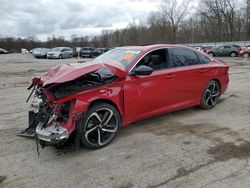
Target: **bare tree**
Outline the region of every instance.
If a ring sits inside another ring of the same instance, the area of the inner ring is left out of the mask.
[[[181,1],[173,0],[163,0],[161,6],[160,4],[160,9],[163,15],[163,17],[162,18],[170,22],[172,28],[173,42],[175,43],[176,41],[177,33],[179,26],[181,22],[188,13],[188,11],[190,7],[190,1],[188,0],[179,0]]]

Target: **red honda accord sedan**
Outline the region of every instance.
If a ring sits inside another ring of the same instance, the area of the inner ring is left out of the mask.
[[[220,95],[224,93],[228,85],[229,80],[228,73],[229,66],[220,60],[208,56],[202,52],[184,46],[159,44],[161,45],[135,46],[120,47],[109,51],[87,63],[65,64],[54,67],[41,77],[34,77],[29,88],[33,88],[34,94],[31,106],[33,110],[29,112],[29,127],[24,133],[34,137],[32,130],[35,129],[34,133],[42,146],[62,144],[74,134],[79,135],[79,142],[89,148],[96,149],[101,148],[109,144],[117,134],[120,127],[125,126],[140,120],[161,114],[195,106],[199,106],[204,109],[212,109],[217,103]]]

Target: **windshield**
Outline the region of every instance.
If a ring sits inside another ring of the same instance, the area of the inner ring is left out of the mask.
[[[54,48],[50,51],[56,52],[60,52],[61,50],[61,48]]]
[[[129,66],[129,64],[142,52],[138,50],[120,49],[113,49],[99,56],[92,61],[101,61],[108,60],[117,61],[124,65],[125,67]]]

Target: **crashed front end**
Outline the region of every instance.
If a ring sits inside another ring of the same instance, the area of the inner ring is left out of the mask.
[[[29,113],[29,127],[18,136],[31,137],[36,137],[38,142],[44,147],[47,146],[57,146],[65,143],[76,129],[77,121],[83,117],[88,105],[87,102],[82,99],[82,92],[110,83],[111,83],[118,78],[114,73],[116,69],[108,68],[110,65],[98,64],[93,66],[92,63],[90,66],[86,65],[83,66],[63,65],[52,68],[46,74],[41,77],[34,77],[31,82],[31,86],[27,89],[33,89],[27,101],[33,94],[31,105],[32,110]],[[77,100],[77,94],[81,92],[81,100]]]
[[[33,127],[34,134],[36,135],[37,139],[42,146],[53,145],[60,145],[64,143],[68,139],[72,132],[75,128],[75,124],[79,117],[72,113],[75,102],[75,99],[64,103],[56,103],[53,97],[51,92],[49,90],[45,89],[40,85],[33,85],[35,92],[31,104],[31,108],[34,110],[29,111],[29,120],[30,124],[29,125],[31,130]]]

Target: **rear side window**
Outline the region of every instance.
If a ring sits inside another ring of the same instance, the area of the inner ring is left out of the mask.
[[[210,58],[204,55],[198,53],[198,54],[200,61],[201,64],[206,64],[212,61]]]
[[[177,67],[186,66],[195,65],[199,64],[199,60],[198,57],[195,52],[192,51],[187,49],[181,48],[172,48],[171,50],[170,65],[171,69],[173,67]]]

